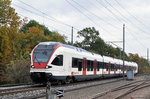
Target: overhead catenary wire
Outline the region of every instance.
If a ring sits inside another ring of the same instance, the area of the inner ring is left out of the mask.
[[[113,11],[115,11],[122,17],[124,17],[122,19],[125,23],[127,19],[127,21],[129,20],[125,17],[124,16],[120,11],[113,6],[110,4],[112,3],[110,3],[106,0],[104,0],[108,5],[114,9]]]
[[[135,42],[139,42],[137,43],[144,48],[144,46],[147,46],[145,45],[144,45],[142,41],[140,40],[139,39],[138,35],[135,34],[131,31],[137,31],[131,28],[128,28],[129,32],[129,34],[132,33],[131,35],[134,35],[132,37],[136,38],[135,41]],[[72,2],[73,1],[78,2],[74,0],[70,0],[69,2],[71,2],[74,6],[78,7],[81,11],[80,14],[81,12],[85,14],[92,19],[94,22],[98,24],[99,27],[101,24],[97,22],[99,22],[100,21],[95,21],[93,18],[93,17],[91,18],[91,16],[94,16],[95,15],[90,15],[89,13],[83,12],[83,8],[81,7],[78,6],[80,5],[76,6],[78,5]],[[35,12],[31,6],[32,9],[28,8],[30,9],[27,10],[31,9],[30,10],[30,14],[31,12],[32,14],[37,13],[34,15],[39,15],[40,17],[44,17],[45,19],[46,21],[46,19],[51,20],[52,19],[53,20],[52,18],[48,17],[44,14],[42,12],[38,11],[38,10],[36,7],[37,11],[36,9]],[[115,11],[116,16],[116,17],[118,17],[114,19],[118,20],[119,23],[120,22],[120,24],[124,21],[122,20],[121,19],[121,17],[120,19],[117,12],[116,14],[117,11],[114,10],[110,7],[109,8],[108,3],[107,5],[105,1],[104,3],[104,4],[102,2],[104,1],[104,0],[101,2],[101,3],[107,7],[109,9],[114,13],[114,11]],[[102,28],[103,26],[105,30],[106,29],[106,31],[112,30],[110,28],[105,28],[103,24],[102,24]],[[108,0],[107,1],[107,2],[111,3],[111,6],[113,2],[112,1],[108,1]],[[56,22],[55,18],[54,21],[56,23],[62,24],[58,22]],[[100,16],[96,13],[92,12],[93,13],[98,16]],[[113,26],[119,25],[117,24],[111,23],[115,25]],[[21,6],[22,8],[26,8],[27,9],[26,7]],[[121,20],[122,21],[119,21],[117,18],[118,18]],[[68,33],[68,35],[70,35],[72,34],[69,34],[67,31],[66,34]],[[112,31],[111,31],[107,33],[112,33]],[[120,9],[116,8],[120,11],[120,10],[123,11]],[[140,32],[142,31],[138,31],[135,33]],[[87,10],[86,6],[82,6],[85,7]],[[95,3],[96,5],[99,3]],[[106,20],[106,22],[110,22],[108,21]],[[114,4],[113,7],[115,7]],[[95,17],[95,18],[99,18],[97,17]],[[100,23],[102,21],[101,19]],[[134,21],[132,20],[131,20],[132,22]],[[62,29],[58,30],[61,31],[61,30]],[[80,2],[79,4],[81,5]],[[22,4],[17,4],[20,5]],[[138,30],[137,27],[136,29]],[[28,12],[29,12],[29,11],[26,11]],[[116,21],[114,21],[116,22],[118,22]],[[107,23],[106,25],[108,25]],[[130,25],[132,25],[131,23]],[[66,26],[65,24],[64,26]],[[39,12],[41,13],[38,13]],[[110,16],[110,13],[109,14]],[[126,21],[127,23],[127,20]],[[97,26],[96,24],[95,25]]]
[[[108,17],[110,18],[108,19],[114,20],[115,23],[120,24],[117,19],[113,16],[112,16],[105,11],[104,11],[102,7],[101,9],[101,7],[96,4],[98,3],[95,3],[90,0],[87,1],[91,4],[89,5],[93,5],[95,8]],[[115,20],[116,20],[116,21],[115,22]]]
[[[65,36],[68,35],[72,36],[71,35],[71,34],[65,31],[59,29],[48,24],[45,25],[49,27],[50,27],[56,30],[51,30],[53,31],[57,31],[55,32],[59,31],[57,32],[61,31],[62,33],[60,34]],[[26,17],[31,20],[35,20],[32,18],[30,18],[19,13],[19,16]],[[74,38],[77,42],[76,38],[77,38],[74,34]],[[69,38],[71,38],[70,36]]]
[[[17,4],[11,3],[17,7],[22,9],[32,14],[34,14],[38,16],[43,17],[44,16],[37,13],[17,5]],[[47,18],[48,20],[51,20],[51,19]],[[75,39],[77,38],[74,36]],[[59,30],[59,31],[62,31],[62,30]],[[72,35],[68,33],[69,35]],[[52,27],[51,25],[50,27]],[[53,20],[52,20],[53,21]],[[54,27],[53,27],[54,28]],[[57,29],[58,30],[58,29]],[[77,29],[76,29],[77,30]],[[64,34],[64,33],[63,33]]]
[[[55,21],[56,22],[64,25],[72,28],[73,27],[75,28],[73,29],[80,30],[78,29],[74,26],[70,25],[58,20],[55,18],[51,16],[50,16],[44,12],[26,3],[20,0],[17,0],[20,2],[25,5],[30,7],[35,10],[43,14],[48,17],[51,21]]]
[[[130,22],[130,20],[126,18],[122,15],[122,13],[117,10],[115,9],[117,8],[115,8],[106,0],[105,0],[108,5],[109,3],[109,7],[110,6],[115,10],[124,18],[127,19],[123,21],[128,22],[126,21]],[[139,41],[138,45],[139,44],[144,47],[146,47],[135,37],[137,36],[135,36],[130,32],[129,34],[134,37],[134,38],[138,43]],[[108,9],[107,9],[111,14],[112,11]],[[95,1],[99,2],[99,4],[103,5],[97,0]],[[140,30],[142,33],[146,31]],[[104,4],[103,7],[107,8]],[[128,28],[128,30],[132,31],[132,30]],[[137,26],[135,27],[138,29],[139,29]],[[113,15],[115,14],[113,13],[112,13]],[[132,24],[134,24],[133,22]],[[116,18],[117,18],[117,17],[116,16]],[[119,20],[118,19],[118,21],[119,21]]]
[[[93,21],[90,17],[82,12],[79,8],[75,6],[70,2],[68,0],[64,0],[73,7],[83,15],[95,25],[99,27],[107,33],[111,33],[109,31],[105,29],[97,23]]]
[[[132,14],[127,10],[116,0],[114,0],[123,10],[124,8],[124,12],[125,11],[131,16],[138,22],[147,28],[150,28],[148,27],[140,20],[135,16]]]
[[[84,16],[88,18],[88,20],[92,21],[91,22],[99,27],[99,25],[95,22],[88,16],[81,11],[80,9],[73,5],[70,1],[66,0],[64,0],[78,11],[84,15]]]
[[[72,1],[73,1],[74,0],[72,0]],[[80,10],[80,12],[81,12],[81,11]],[[139,41],[138,40],[138,42],[139,42]],[[140,42],[140,44],[141,44],[141,43]]]
[[[133,24],[134,26],[135,27],[143,33],[147,34],[148,35],[146,31],[141,28],[142,27],[137,26],[137,24],[133,23],[132,20],[131,20],[127,18],[117,9],[113,6],[112,6],[111,2],[110,4],[107,0],[104,1],[111,7],[118,13],[119,13],[119,14],[122,18],[123,21],[126,22]]]
[[[96,0],[98,4],[102,6],[109,12],[117,19],[115,20],[119,20],[117,21],[122,23],[122,19],[121,21],[114,12],[107,8],[107,6],[103,3],[101,2],[103,1],[99,2],[98,0]]]
[[[128,28],[128,29],[130,32],[128,32],[134,39],[135,40],[139,43],[136,43],[140,45],[144,47],[142,47],[143,49],[147,47],[141,43],[142,42],[138,40],[136,36],[137,35],[135,35],[131,33],[132,30]],[[124,17],[124,16],[119,10],[114,7],[106,0],[105,1],[115,10],[119,13],[119,14],[129,22],[131,22],[131,24],[132,24],[136,25],[133,23],[132,22],[129,18],[128,20],[126,17]],[[138,29],[140,29],[140,30],[143,34],[143,31],[145,34],[145,31],[141,30],[141,29],[136,26],[138,25],[134,26]]]
[[[32,7],[31,5],[27,4],[24,2],[20,0],[17,0],[20,2],[27,6],[28,6],[37,11],[47,16],[49,16],[47,14],[41,11],[36,8]],[[52,21],[54,21],[56,20],[52,17],[46,17]],[[100,26],[98,24],[89,18],[87,19],[89,19],[98,26]],[[102,27],[101,26],[102,30],[103,30],[107,32],[107,33],[111,33],[109,32],[105,29]],[[77,29],[75,26],[74,29],[78,30],[80,29]],[[44,16],[39,15],[42,17]],[[24,10],[26,10],[25,8]],[[81,13],[82,13],[82,12],[81,11]],[[86,16],[86,15],[85,14],[85,16]],[[87,15],[87,17],[88,17],[88,16]],[[52,19],[51,20],[51,18],[52,18]],[[71,28],[71,25],[70,26]],[[112,26],[113,26],[113,25],[112,24]]]
[[[72,1],[85,10],[90,13],[90,14],[95,16],[96,17],[100,20],[104,22],[105,23],[106,23],[112,27],[117,28],[115,29],[120,29],[120,28],[115,26],[112,24],[108,22],[107,22],[100,17],[94,13],[90,11],[86,8],[82,6],[77,2],[74,0],[72,0]]]

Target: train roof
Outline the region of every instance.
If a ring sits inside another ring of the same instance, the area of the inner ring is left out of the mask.
[[[95,54],[97,53],[90,52],[81,48],[76,47],[71,45],[63,44],[59,42],[56,42],[51,41],[47,42],[41,42],[37,45],[55,45],[53,46],[61,45],[66,48],[72,49],[77,51],[80,52],[84,52],[90,54],[90,55],[99,56],[103,57],[105,63],[106,62],[110,62],[111,61],[113,63],[122,64],[123,61],[120,59],[113,58],[108,56],[102,56],[99,54]],[[134,62],[125,61],[125,65],[127,65],[131,64],[133,66],[137,67],[137,64]]]
[[[60,42],[41,42],[37,45],[55,45],[62,44]]]
[[[112,61],[110,62],[114,63],[114,59],[111,57],[107,56],[103,56],[104,60],[104,62],[109,62]]]
[[[74,46],[63,44],[59,42],[42,42],[37,45],[53,45],[57,46],[58,45],[62,45],[63,47],[75,50],[79,52],[83,52],[94,55],[98,56],[102,56],[99,54],[95,54],[97,53],[90,52],[81,48],[79,48]]]

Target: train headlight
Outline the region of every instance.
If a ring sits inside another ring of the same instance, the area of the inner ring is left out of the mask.
[[[47,64],[45,68],[48,69],[49,68]]]
[[[53,67],[51,66],[46,65],[45,69],[46,67],[46,69],[51,68]]]
[[[31,68],[34,68],[34,65],[32,65]]]

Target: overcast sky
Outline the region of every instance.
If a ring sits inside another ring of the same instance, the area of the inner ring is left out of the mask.
[[[43,24],[51,30],[56,31],[67,36],[69,41],[70,41],[71,35],[71,28],[73,25],[74,29],[74,41],[79,40],[76,36],[77,36],[77,31],[81,30],[86,27],[94,27],[100,32],[100,36],[105,42],[110,41],[122,41],[123,36],[122,31],[123,24],[125,24],[126,37],[125,38],[126,42],[125,51],[128,53],[137,53],[141,56],[145,58],[146,58],[147,52],[147,48],[149,48],[150,38],[150,6],[150,0],[12,0],[12,8],[13,6],[16,10],[16,11],[21,18],[27,17],[29,21],[30,20],[33,19],[37,21],[41,24]],[[114,43],[117,45],[122,48],[122,43]]]

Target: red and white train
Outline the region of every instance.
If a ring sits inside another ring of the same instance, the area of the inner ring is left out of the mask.
[[[52,81],[65,82],[69,83],[70,81],[83,80],[93,79],[98,78],[107,77],[111,77],[122,76],[123,72],[123,61],[121,60],[106,56],[101,56],[101,55],[90,52],[83,49],[68,45],[57,42],[41,42],[32,50],[31,57],[31,67],[30,71],[31,75],[31,79],[36,83],[42,83],[47,81],[48,80]],[[135,62],[131,62],[125,61],[124,72],[126,76],[127,70],[133,70],[135,74],[138,73],[138,66]]]

